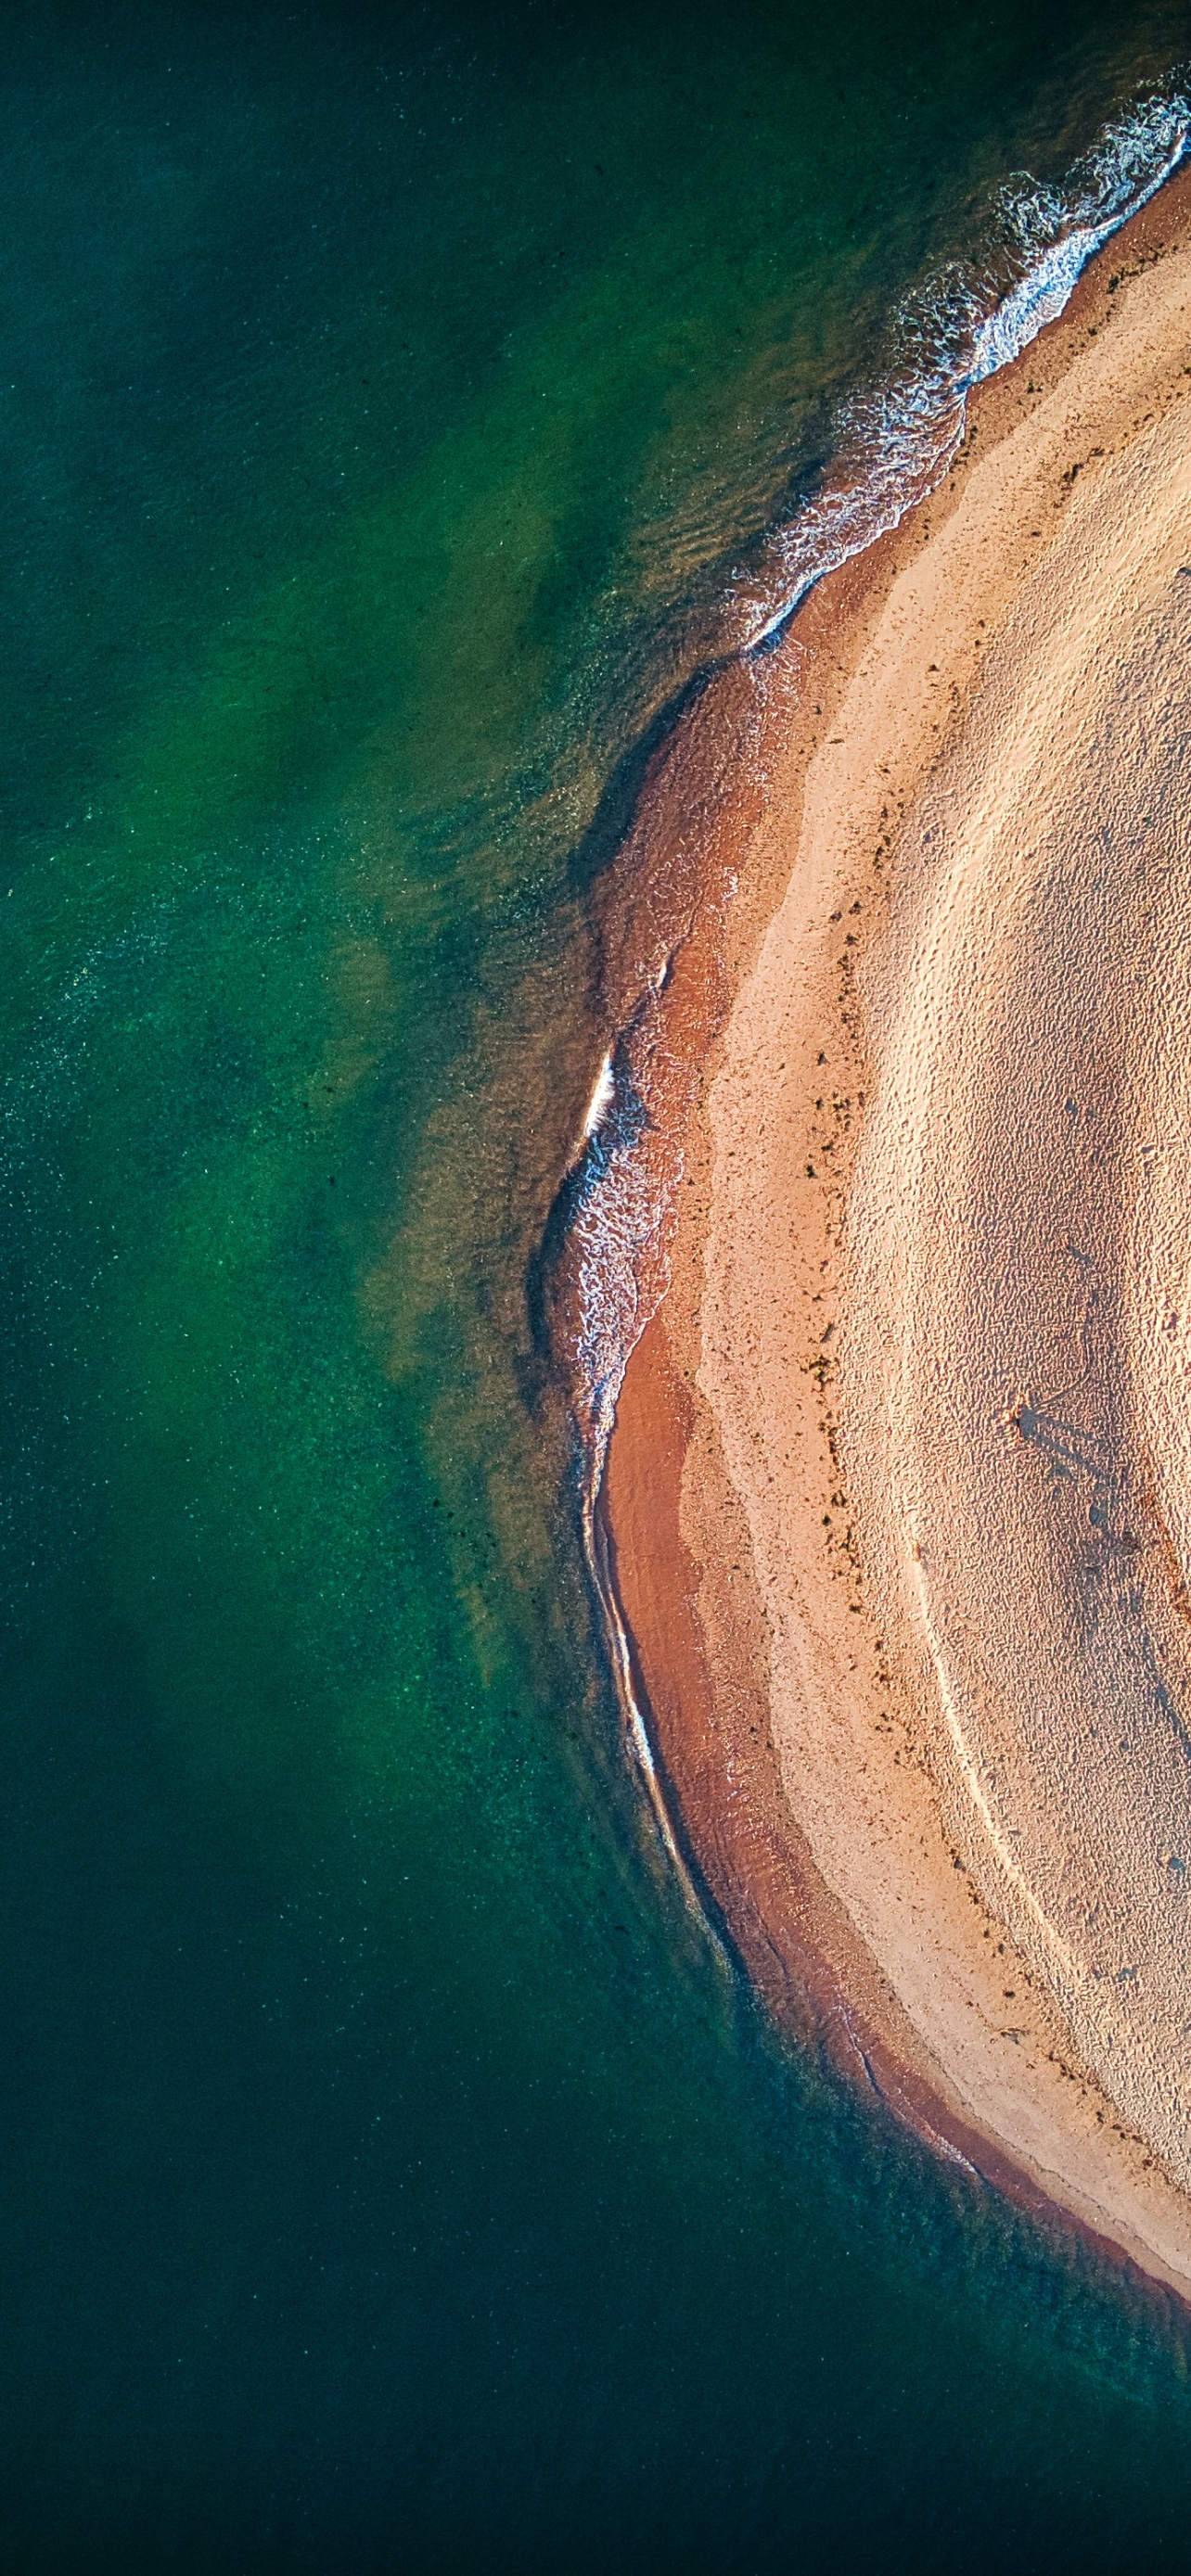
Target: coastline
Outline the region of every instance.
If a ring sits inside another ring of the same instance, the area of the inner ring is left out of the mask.
[[[891,935],[907,904],[901,824],[965,733],[1000,631],[1060,533],[1090,450],[1126,449],[1136,434],[1137,349],[1161,340],[1146,403],[1170,408],[1183,390],[1173,351],[1185,297],[1178,257],[1191,232],[1191,175],[1181,171],[1089,264],[1061,318],[972,396],[963,447],[943,485],[865,553],[817,585],[772,653],[714,679],[657,764],[606,903],[607,985],[616,994],[617,956],[640,952],[640,907],[669,841],[698,839],[703,906],[691,912],[665,988],[665,1043],[686,1076],[672,1087],[685,1164],[665,1298],[633,1350],[616,1410],[600,1505],[649,1730],[696,1862],[752,1978],[779,2020],[818,2034],[838,2061],[931,2142],[1036,2210],[1053,2213],[1185,2296],[1191,2294],[1191,2201],[1079,2055],[1037,1960],[1006,1926],[942,1794],[915,1660],[874,1594],[863,1518],[853,1525],[835,1349],[847,1337],[849,1201],[871,1084],[870,1023]]]

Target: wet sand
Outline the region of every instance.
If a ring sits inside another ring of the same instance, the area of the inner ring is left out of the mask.
[[[672,953],[656,1034],[684,1168],[665,1299],[629,1362],[601,1499],[649,1727],[692,1853],[761,1991],[941,2147],[1029,2202],[1062,2211],[1154,2277],[1191,2291],[1191,1624],[1191,1179],[1187,1082],[1191,955],[1183,738],[1191,735],[1191,299],[1191,180],[1180,176],[1091,265],[1062,319],[974,399],[963,451],[944,488],[856,564],[819,585],[777,650],[714,681],[659,757],[608,894],[606,976],[612,1006],[672,851],[697,852],[701,902],[663,925]]]

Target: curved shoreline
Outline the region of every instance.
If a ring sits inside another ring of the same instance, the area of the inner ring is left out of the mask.
[[[875,1616],[846,1498],[832,1343],[846,1316],[844,1223],[870,1070],[866,1024],[899,867],[898,826],[979,698],[981,659],[1027,577],[1022,546],[1047,551],[1088,457],[1088,354],[1095,356],[1103,411],[1112,370],[1093,343],[1143,332],[1144,274],[1191,234],[1191,176],[1179,175],[1091,263],[1060,320],[973,399],[965,443],[946,487],[811,595],[772,654],[715,682],[657,765],[630,849],[609,890],[608,922],[670,842],[698,835],[704,902],[676,953],[665,996],[665,1042],[691,1079],[675,1092],[685,1166],[667,1296],[633,1352],[619,1401],[601,1500],[618,1595],[658,1750],[697,1862],[754,1979],[778,2017],[818,2031],[841,2062],[935,2144],[1042,2214],[1056,2211],[1153,2278],[1191,2295],[1191,2207],[1075,2055],[1053,1997],[980,1891],[937,1799],[912,1659],[892,1653]],[[915,646],[913,704],[889,640],[924,604],[946,638],[931,685]],[[775,1313],[746,1353],[757,1294],[741,1252],[747,1232]],[[982,476],[983,562],[963,540],[977,465]],[[784,972],[783,1059],[758,1057]],[[967,2012],[993,2036],[960,2044],[956,2017]],[[780,1547],[763,1480],[779,1478]],[[907,1970],[905,1943],[929,1957],[929,1975]],[[1051,517],[1036,538],[1032,519],[1043,484]],[[1128,436],[1129,370],[1114,394]],[[779,1420],[785,1461],[761,1454]],[[1013,2027],[995,2009],[1007,1991],[1016,1999]]]

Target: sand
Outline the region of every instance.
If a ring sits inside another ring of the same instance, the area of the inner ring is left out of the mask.
[[[775,653],[723,675],[682,723],[647,782],[636,833],[609,885],[606,987],[613,1008],[636,932],[616,932],[671,849],[697,850],[704,902],[684,914],[663,999],[667,1108],[685,1163],[666,1297],[634,1353],[619,1404],[602,1498],[639,1691],[692,1858],[774,2011],[824,2035],[840,2059],[940,2147],[1024,2199],[1063,2212],[1153,2277],[1191,2295],[1191,1050],[1191,873],[1184,772],[1191,727],[1191,199],[1181,177],[1099,256],[1062,319],[975,399],[963,450],[944,488],[846,572],[820,585]]]

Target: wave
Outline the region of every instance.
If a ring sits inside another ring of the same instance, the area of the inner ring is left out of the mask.
[[[1170,178],[1191,149],[1191,96],[1182,86],[1148,95],[1106,129],[1057,190],[1019,173],[993,197],[974,255],[939,264],[897,308],[883,365],[869,387],[844,404],[837,415],[832,464],[817,491],[763,544],[751,572],[726,586],[721,662],[759,658],[787,626],[814,585],[893,529],[944,478],[961,442],[971,390],[1014,360],[1064,308],[1086,263]],[[680,1060],[666,1041],[665,996],[677,947],[701,900],[697,858],[684,847],[678,862],[683,881],[667,940],[641,960],[636,994],[626,1021],[611,1037],[565,1187],[565,1258],[570,1277],[558,1306],[565,1319],[561,1339],[581,1448],[584,1544],[629,1735],[670,1860],[682,1864],[643,1713],[634,1692],[625,1625],[615,1593],[600,1502],[609,1439],[629,1357],[665,1295],[683,1161],[679,1139],[694,1099],[699,1069]]]
[[[943,478],[962,440],[970,390],[1014,360],[1064,308],[1087,261],[1164,185],[1186,156],[1191,135],[1191,98],[1181,88],[1166,96],[1151,96],[1103,134],[1060,191],[1042,187],[1024,173],[1005,181],[992,202],[981,254],[941,264],[897,309],[892,327],[893,363],[883,368],[876,384],[841,407],[831,470],[824,487],[764,549],[758,580],[734,593],[739,651],[755,650],[781,632],[814,584],[890,531]]]

